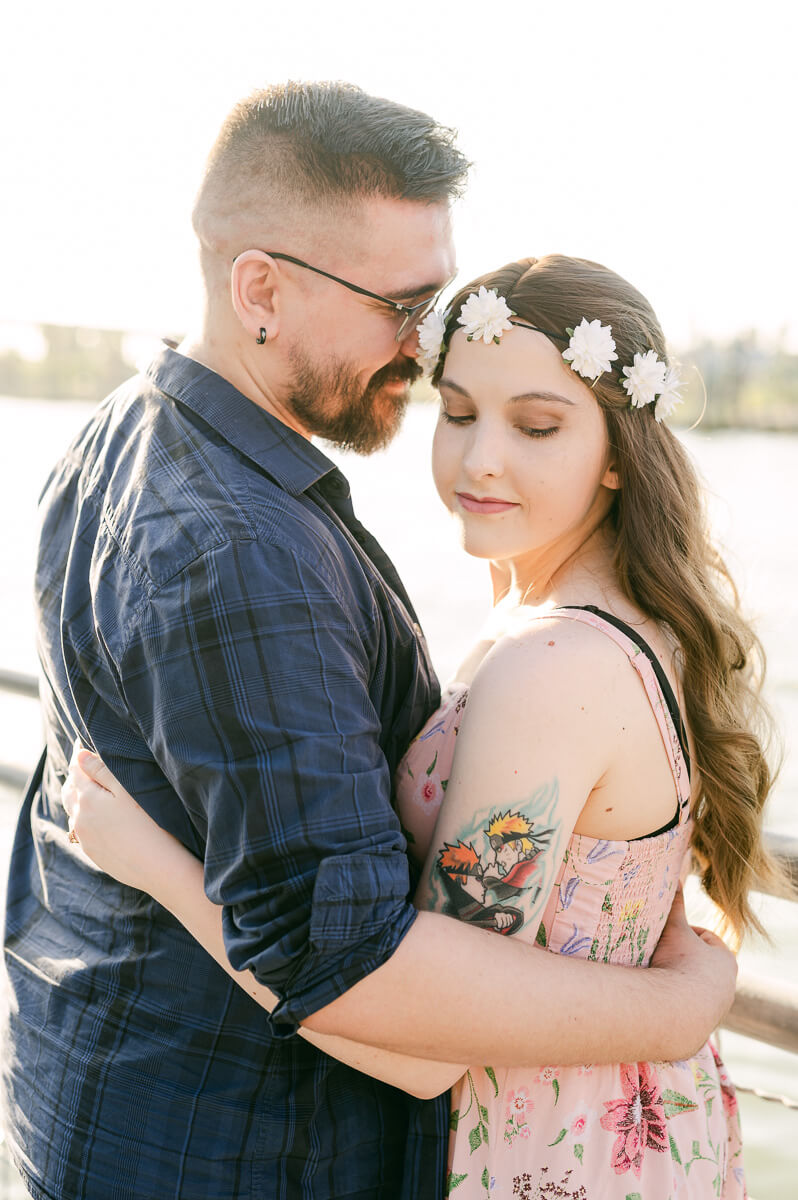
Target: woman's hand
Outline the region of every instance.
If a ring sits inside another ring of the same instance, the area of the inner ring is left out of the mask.
[[[143,891],[153,892],[158,873],[158,866],[164,847],[176,840],[152,820],[123,787],[98,756],[76,744],[67,777],[62,789],[62,804],[69,818],[71,841],[76,837],[83,852],[103,871],[123,883]]]

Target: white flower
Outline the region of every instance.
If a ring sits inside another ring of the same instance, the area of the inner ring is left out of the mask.
[[[654,401],[655,397],[663,391],[665,383],[666,364],[659,360],[654,350],[649,350],[645,354],[635,353],[632,367],[623,367],[623,374],[629,377],[621,381],[631,399],[632,406],[640,408]]]
[[[670,416],[674,410],[683,400],[680,390],[684,385],[676,368],[671,367],[666,371],[663,387],[656,402],[654,411],[656,422],[661,422]]]
[[[418,328],[418,344],[419,348],[418,361],[425,374],[432,375],[436,367],[442,351],[445,326],[443,316],[438,310],[432,310],[421,323]]]
[[[572,369],[585,378],[594,380],[607,371],[611,370],[611,362],[617,359],[611,326],[603,326],[598,319],[588,322],[586,318],[582,318],[581,323],[573,330],[568,346],[562,357],[571,364]]]
[[[512,327],[508,317],[515,315],[509,308],[504,297],[500,297],[495,289],[488,290],[482,285],[477,294],[472,293],[463,304],[457,322],[464,327],[468,341],[481,338],[484,343],[488,344],[493,341],[498,343],[502,333]]]

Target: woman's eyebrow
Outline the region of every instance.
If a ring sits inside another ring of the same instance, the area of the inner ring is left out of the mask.
[[[439,380],[438,387],[447,387],[467,399],[471,399],[470,393],[464,388],[450,379],[444,377]]]
[[[570,406],[574,406],[574,401],[560,394],[548,391],[537,391],[518,395],[511,397],[508,403],[520,403],[532,400],[541,400],[557,402]]]
[[[537,400],[558,402],[573,407],[575,402],[564,396],[550,391],[536,391],[512,396],[507,403],[514,404]],[[467,399],[471,399],[470,393],[464,388],[450,379],[444,377],[438,382],[438,387],[446,387]]]

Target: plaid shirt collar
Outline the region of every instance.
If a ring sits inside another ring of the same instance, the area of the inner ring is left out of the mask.
[[[335,464],[313,444],[246,397],[229,382],[205,366],[165,345],[146,370],[147,379],[159,390],[190,409],[240,452],[254,462],[291,495],[298,496],[325,476],[337,470]]]

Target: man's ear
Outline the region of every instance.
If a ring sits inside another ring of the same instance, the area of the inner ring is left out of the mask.
[[[277,263],[262,251],[250,249],[237,256],[233,263],[230,282],[232,306],[247,333],[257,340],[262,336],[262,330],[267,331],[265,340],[272,341],[279,332],[279,316],[280,312],[279,295],[280,272]]]

